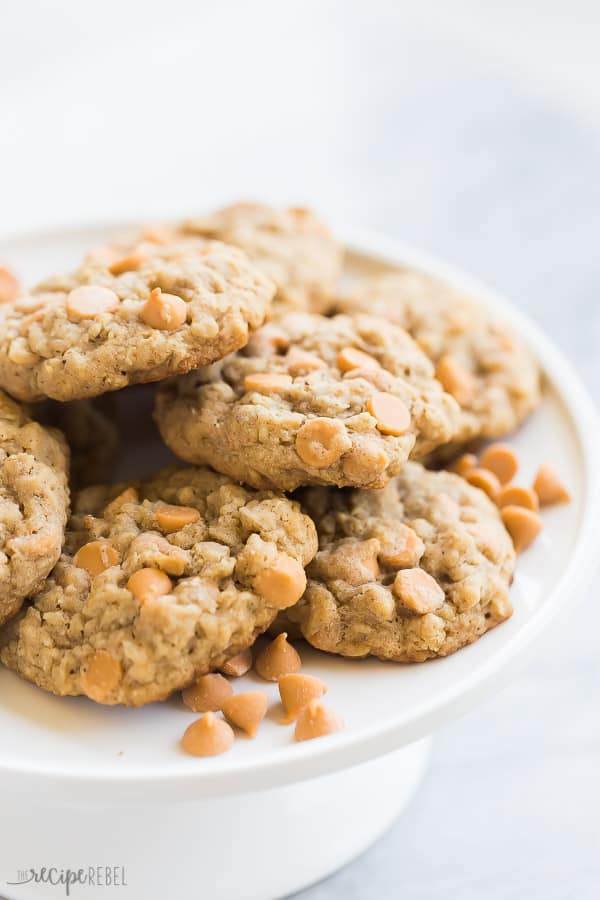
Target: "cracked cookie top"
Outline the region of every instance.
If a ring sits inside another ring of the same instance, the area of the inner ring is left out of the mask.
[[[249,331],[258,327],[265,318],[275,287],[251,262],[241,250],[213,241],[189,240],[162,245],[148,242],[112,262],[92,253],[74,273],[49,279],[30,292],[0,307],[0,384],[19,399],[31,401],[49,397],[63,401],[95,396],[134,383],[153,381],[212,362],[246,344]]]
[[[459,410],[453,398],[444,392],[434,376],[432,364],[405,331],[367,315],[326,317],[292,312],[256,331],[245,350],[188,376],[162,385],[157,394],[156,419],[164,439],[172,450],[186,461],[208,464],[234,478],[254,486],[292,490],[303,484],[332,484],[375,488],[383,486],[413,454],[423,455],[453,438]]]
[[[86,695],[99,703],[137,706],[167,697],[172,691],[185,687],[199,675],[220,667],[226,660],[252,644],[256,636],[269,626],[279,610],[299,600],[306,583],[304,568],[317,550],[314,525],[294,501],[273,493],[253,491],[205,468],[166,469],[147,481],[125,486],[90,488],[77,494],[62,556],[46,582],[31,599],[31,605],[0,632],[0,660],[43,688],[60,695]]]

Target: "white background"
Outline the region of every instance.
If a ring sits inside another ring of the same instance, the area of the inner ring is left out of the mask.
[[[242,196],[315,204],[331,221],[346,221],[386,231],[453,259],[508,293],[539,320],[570,355],[594,394],[600,394],[599,347],[600,339],[600,4],[591,0],[357,2],[186,2],[182,1],[21,2],[0,4],[0,233],[118,216],[149,218],[199,209]],[[600,896],[600,840],[599,603],[596,585],[571,621],[561,622],[516,681],[494,700],[440,734],[428,779],[405,818],[364,858],[305,894],[306,900],[367,898],[421,900],[447,895],[466,900],[591,900]]]

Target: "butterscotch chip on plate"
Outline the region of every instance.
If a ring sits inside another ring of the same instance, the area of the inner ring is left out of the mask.
[[[292,490],[303,484],[334,484],[339,486],[382,487],[412,455],[422,455],[451,440],[460,415],[456,400],[442,390],[429,361],[406,332],[367,315],[326,317],[292,312],[258,330],[245,349],[216,364],[160,386],[157,396],[155,417],[164,440],[175,453],[189,462],[206,463],[234,478],[254,486]]]
[[[283,560],[291,560],[300,567],[308,563],[316,551],[315,527],[296,502],[275,493],[252,491],[206,469],[167,469],[136,485],[89,488],[76,495],[63,553],[48,579],[31,597],[31,605],[0,631],[0,660],[43,688],[61,696],[83,694],[100,703],[137,706],[167,697],[172,691],[189,687],[190,702],[206,706],[196,689],[198,677],[221,667],[233,656],[252,645],[257,635],[267,629],[285,602],[261,591],[261,576],[269,571],[279,572]],[[169,509],[168,528],[161,527],[165,508]],[[176,530],[174,508],[183,510]]]
[[[63,401],[92,397],[136,383],[155,381],[215,361],[247,343],[249,333],[263,322],[275,289],[271,281],[238,249],[217,242],[187,239],[164,245],[148,245],[135,264],[116,266],[107,258],[91,254],[75,272],[47,280],[32,291],[0,306],[0,385],[20,399],[31,401],[49,397]]]
[[[0,624],[16,614],[24,599],[39,587],[58,559],[63,541],[69,502],[67,479],[69,453],[61,433],[52,428],[47,428],[32,420],[24,408],[0,391]]]
[[[324,488],[305,489],[300,498],[317,526],[320,550],[307,570],[308,588],[299,603],[279,616],[275,627],[297,629],[308,642],[320,650],[352,657],[372,656],[400,662],[416,662],[452,653],[512,615],[508,591],[515,563],[515,552],[496,505],[482,492],[454,473],[429,471],[417,463],[407,463],[401,474],[381,491],[349,490],[343,492]],[[415,539],[407,541],[407,529],[413,533]]]
[[[381,316],[408,331],[435,365],[437,375],[445,389],[454,396],[461,408],[460,426],[453,440],[458,445],[476,438],[495,438],[513,431],[538,404],[540,399],[540,380],[538,366],[529,352],[507,325],[501,323],[482,305],[444,282],[416,270],[405,269],[363,281],[335,303],[335,311],[349,313],[362,311]]]
[[[323,312],[330,303],[341,268],[341,249],[327,228],[311,210],[299,207],[276,209],[260,203],[245,202],[233,205],[203,216],[188,220],[182,227],[184,233],[214,238],[241,248],[278,286],[273,310],[293,309]]]

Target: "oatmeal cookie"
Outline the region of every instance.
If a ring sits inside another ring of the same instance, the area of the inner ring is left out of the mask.
[[[61,432],[43,426],[32,420],[23,408],[0,390],[0,623],[4,622],[18,611],[25,597],[38,588],[58,559],[62,545],[69,501],[67,481],[68,451]]]
[[[330,303],[341,268],[342,253],[339,246],[323,223],[309,209],[298,207],[277,209],[258,203],[246,202],[233,205],[204,216],[194,218],[184,223],[182,229],[185,233],[215,238],[243,249],[248,255],[277,284],[277,293],[273,309],[301,310],[323,312]]]
[[[204,365],[246,344],[249,331],[258,327],[263,321],[275,289],[272,283],[249,261],[243,251],[217,242],[196,240],[164,245],[146,244],[143,251],[112,262],[90,257],[72,274],[47,280],[30,293],[0,307],[0,385],[19,399],[31,401],[49,397],[63,401],[91,397],[135,383],[154,381]]]
[[[31,599],[31,606],[0,631],[0,661],[46,690],[59,695],[86,695],[99,703],[137,706],[167,697],[172,691],[185,687],[199,675],[221,667],[231,657],[252,644],[257,635],[267,628],[279,610],[299,599],[307,582],[303,567],[313,558],[317,543],[314,525],[295,503],[281,495],[244,488],[207,469],[164,469],[150,480],[127,486],[90,488],[77,495],[63,554],[44,586]]]
[[[290,313],[263,327],[253,337],[244,351],[184,378],[163,384],[157,395],[156,420],[166,444],[178,455],[189,462],[204,463],[255,487],[291,490],[303,484],[332,484],[375,488],[383,486],[412,454],[425,454],[453,437],[459,407],[434,378],[433,366],[406,332],[368,315],[325,317],[303,313]]]
[[[308,489],[301,495],[306,509],[317,524],[320,550],[308,569],[308,587],[301,601],[277,619],[276,627],[293,632],[296,628],[308,642],[320,650],[352,657],[372,656],[399,662],[415,662],[451,654],[511,615],[509,588],[515,561],[513,546],[495,505],[481,491],[450,472],[430,472],[417,463],[409,463],[383,491]]]
[[[422,273],[407,269],[381,276],[365,282],[335,304],[337,312],[366,312],[383,317],[395,324],[406,329],[436,366],[436,373],[446,390],[454,395],[461,407],[460,429],[453,440],[459,445],[476,438],[491,439],[507,434],[518,426],[540,401],[540,379],[538,367],[530,353],[506,325],[500,323],[480,304],[444,283]]]

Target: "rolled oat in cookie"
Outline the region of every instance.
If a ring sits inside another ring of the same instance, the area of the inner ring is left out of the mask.
[[[436,373],[445,389],[455,397],[461,407],[460,427],[453,441],[459,445],[475,438],[495,438],[513,431],[540,402],[540,379],[538,366],[529,352],[507,326],[497,321],[485,307],[446,284],[420,272],[406,269],[368,280],[354,288],[351,293],[336,302],[335,311],[348,313],[365,312],[381,316],[406,329],[436,366]]]
[[[341,269],[342,256],[341,249],[327,228],[311,210],[301,207],[278,209],[259,203],[247,202],[233,205],[204,216],[196,217],[185,222],[182,227],[185,233],[215,238],[243,249],[248,255],[278,286],[273,310],[299,310],[323,312],[330,304]]]
[[[308,489],[300,495],[307,512],[314,518],[319,536],[319,551],[308,569],[308,587],[300,602],[277,618],[275,629],[298,628],[305,639],[317,649],[350,657],[374,656],[396,662],[416,662],[453,653],[511,615],[509,588],[515,560],[512,542],[501,521],[499,511],[483,492],[467,484],[460,476],[446,472],[430,472],[417,463],[407,463],[401,474],[382,491]]]
[[[163,384],[158,391],[155,417],[165,442],[178,456],[193,463],[206,463],[236,479],[257,487],[292,490],[303,484],[330,484],[380,488],[395,474],[412,454],[424,454],[453,438],[459,411],[455,400],[442,389],[433,372],[433,366],[405,331],[367,315],[326,317],[292,312],[256,331],[244,351],[182,379]]]
[[[211,362],[246,344],[249,332],[259,326],[265,318],[275,287],[241,250],[214,241],[186,240],[165,245],[146,243],[138,253],[113,262],[93,254],[72,274],[51,278],[30,293],[0,307],[0,385],[20,399],[31,401],[50,397],[62,401],[92,397],[136,383],[155,381]]]
[[[256,637],[270,625],[279,610],[299,600],[306,583],[304,567],[315,555],[317,543],[314,525],[296,503],[281,495],[244,488],[207,469],[165,469],[148,481],[121,487],[90,488],[77,495],[63,554],[43,587],[31,599],[31,605],[0,632],[0,660],[25,678],[58,695],[86,695],[99,703],[138,706],[167,697],[173,691],[187,687],[200,675],[222,667],[227,660],[252,644]]]
[[[0,391],[0,624],[18,612],[25,597],[37,590],[58,559],[63,542],[69,502],[67,476],[69,452],[61,433],[54,428],[47,428],[32,420],[24,408]]]

